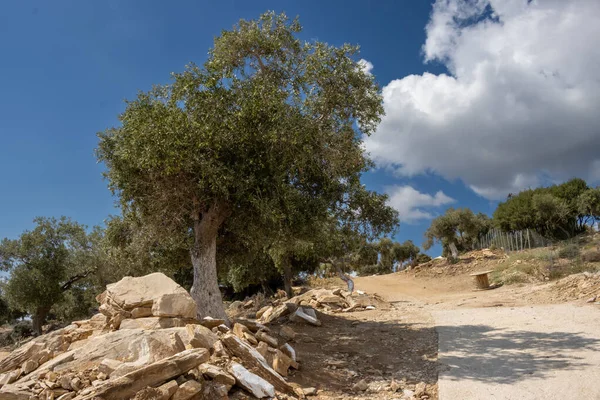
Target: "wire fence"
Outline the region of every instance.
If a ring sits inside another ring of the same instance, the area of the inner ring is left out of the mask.
[[[503,249],[508,252],[511,251],[519,251],[527,249],[550,246],[553,244],[552,241],[529,229],[525,230],[509,232],[505,232],[495,228],[491,230],[486,234],[481,236],[476,243],[476,248],[480,249],[487,248],[494,248]]]

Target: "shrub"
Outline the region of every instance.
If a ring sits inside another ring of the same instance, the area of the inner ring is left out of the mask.
[[[16,324],[13,329],[11,333],[11,337],[15,343],[24,339],[28,337],[32,336],[33,332],[32,323],[29,321],[21,321]]]
[[[579,256],[580,252],[579,246],[575,244],[569,244],[559,250],[558,255],[560,258],[573,259]]]
[[[600,251],[590,251],[592,252],[585,253],[582,257],[583,261],[588,262],[600,262]]]

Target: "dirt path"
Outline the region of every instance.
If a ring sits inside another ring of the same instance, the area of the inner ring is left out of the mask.
[[[547,301],[550,297],[542,295],[549,285],[506,286],[492,291],[472,291],[472,279],[467,276],[450,276],[442,279],[415,277],[405,273],[357,279],[356,287],[367,292],[379,294],[397,306],[401,305],[410,314],[428,321],[432,319],[436,334],[427,337],[431,340],[439,339],[439,399],[600,399],[600,307],[593,305],[569,304],[551,305],[531,304]],[[421,313],[414,313],[415,307]]]
[[[405,389],[408,396],[418,383],[425,383],[429,399],[437,399],[437,335],[433,327],[433,321],[430,315],[417,305],[411,302],[403,304],[396,304],[388,309],[329,315],[323,314],[319,316],[323,324],[320,328],[297,324],[290,325],[298,333],[295,346],[301,358],[302,371],[290,379],[304,387],[316,387],[319,391],[317,398],[322,400],[363,399],[385,400],[409,398],[403,396]]]
[[[439,388],[440,399],[504,399],[508,400],[527,399],[600,399],[600,311],[591,307],[563,304],[542,306],[448,310],[434,312],[436,329],[439,334],[439,361],[440,365]]]

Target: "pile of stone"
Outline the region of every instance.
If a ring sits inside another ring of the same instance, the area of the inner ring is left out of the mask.
[[[284,297],[274,301],[273,304],[262,307],[256,314],[256,318],[263,324],[268,324],[286,318],[295,322],[303,322],[317,326],[322,325],[315,312],[315,309],[325,313],[330,313],[351,312],[369,310],[386,307],[386,303],[376,295],[368,295],[360,291],[352,293],[339,288],[334,290],[324,289],[313,289],[292,298],[288,299]]]
[[[276,333],[270,328],[256,321],[241,319],[235,321],[231,329],[223,321],[209,318],[199,321],[195,319],[195,303],[188,293],[165,275],[158,273],[136,278],[128,277],[112,285],[99,297],[101,313],[88,320],[75,322],[64,328],[36,338],[13,352],[0,362],[0,399],[115,400],[119,399],[156,400],[278,398],[304,398],[304,389],[285,380],[291,369],[299,369],[297,353],[289,343],[295,334],[288,326]]]

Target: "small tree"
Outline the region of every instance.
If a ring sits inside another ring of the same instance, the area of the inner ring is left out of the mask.
[[[472,249],[480,235],[487,233],[491,227],[491,220],[485,215],[480,213],[475,215],[469,208],[458,208],[460,209],[449,208],[445,214],[434,219],[425,233],[426,240],[423,245],[423,249],[427,250],[432,247],[434,243],[438,242],[442,245],[444,254],[448,254],[452,243],[459,250],[467,251]]]
[[[10,306],[28,312],[32,317],[33,327],[36,334],[42,334],[42,326],[53,305],[62,300],[65,292],[78,282],[88,277],[99,267],[94,252],[94,235],[88,235],[84,226],[63,217],[58,220],[54,218],[35,218],[36,227],[31,231],[26,231],[16,240],[3,239],[0,245],[0,265],[3,270],[9,272],[10,276],[5,288],[5,294]]]
[[[136,211],[145,224],[161,234],[190,233],[193,239],[189,249],[194,272],[194,282],[191,292],[198,306],[198,316],[226,317],[217,280],[217,238],[223,229],[263,235],[279,228],[296,204],[317,216],[340,215],[342,211],[355,212],[347,198],[360,184],[360,174],[371,166],[363,151],[360,138],[373,132],[383,112],[382,99],[373,77],[365,72],[355,58],[358,47],[347,45],[336,47],[319,42],[303,43],[296,37],[301,28],[297,21],[290,21],[284,16],[267,12],[256,21],[242,21],[230,31],[225,31],[217,38],[203,68],[191,64],[184,73],[174,74],[173,85],[159,86],[129,102],[124,113],[120,116],[121,126],[99,134],[98,159],[106,164],[110,188],[119,195],[124,209]]]

